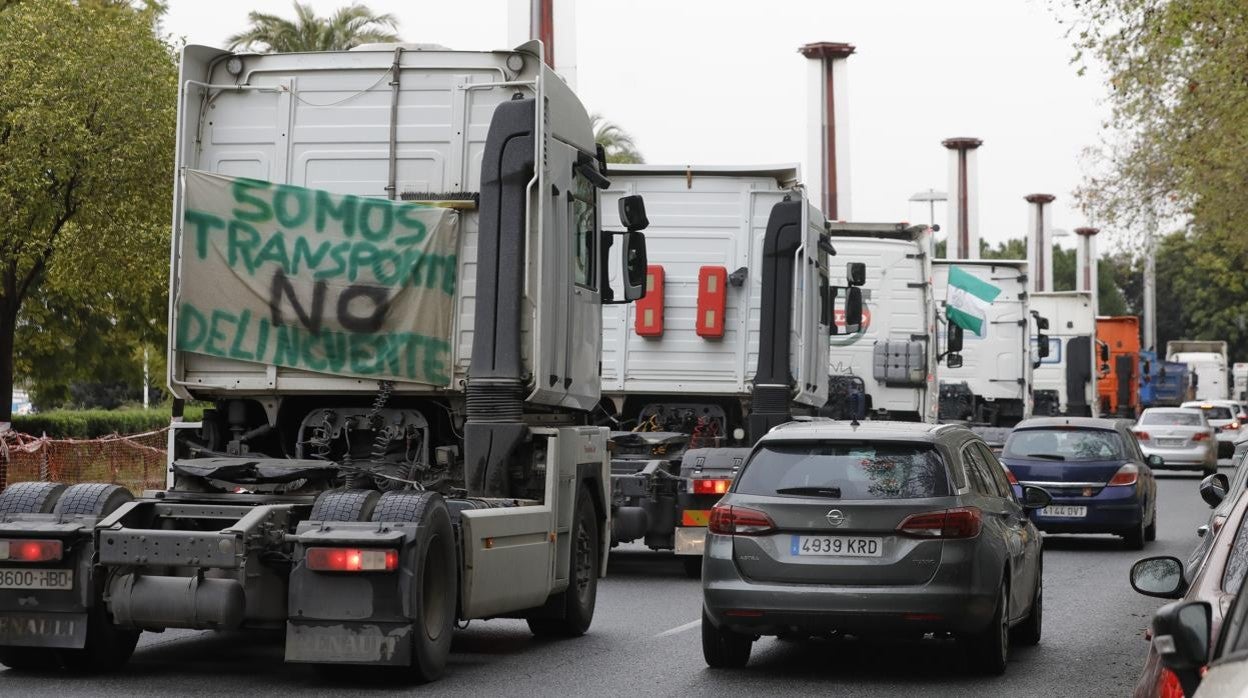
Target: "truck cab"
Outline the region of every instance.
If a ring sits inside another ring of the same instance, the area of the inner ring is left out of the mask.
[[[1029,297],[1030,308],[1040,316],[1048,319],[1049,328],[1043,339],[1048,348],[1045,356],[1040,356],[1041,332],[1033,333],[1033,381],[1034,413],[1039,416],[1096,416],[1099,412],[1096,383],[1097,369],[1095,350],[1096,328],[1092,294],[1086,291],[1034,292]]]
[[[1141,346],[1138,316],[1098,316],[1097,321],[1098,359],[1098,392],[1102,415],[1110,415],[1133,419],[1138,416],[1140,402],[1138,369]]]

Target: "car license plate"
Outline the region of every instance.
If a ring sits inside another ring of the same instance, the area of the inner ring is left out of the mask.
[[[68,590],[73,588],[73,571],[69,569],[10,569],[0,569],[0,589],[33,589]]]
[[[881,539],[873,538],[846,536],[792,536],[791,554],[798,556],[834,556],[857,557],[880,557],[882,553]]]
[[[1042,516],[1055,517],[1080,518],[1086,516],[1087,510],[1087,506],[1051,506],[1053,505],[1038,510]]]
[[[1157,442],[1159,446],[1180,446],[1185,445],[1186,439],[1180,438],[1158,438]]]

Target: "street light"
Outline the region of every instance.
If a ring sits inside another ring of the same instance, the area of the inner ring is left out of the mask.
[[[944,192],[937,191],[932,188],[927,190],[913,194],[908,200],[912,202],[925,202],[929,203],[929,225],[935,230],[934,211],[934,206],[937,201],[943,202],[948,200],[948,195]]]

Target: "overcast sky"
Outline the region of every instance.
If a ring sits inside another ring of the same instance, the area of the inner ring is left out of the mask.
[[[983,138],[979,156],[981,237],[992,242],[1023,235],[1028,210],[1022,196],[1035,192],[1055,193],[1053,227],[1068,230],[1090,223],[1074,208],[1071,193],[1081,180],[1080,153],[1100,139],[1105,87],[1098,73],[1079,78],[1070,60],[1074,52],[1047,0],[786,0],[576,0],[578,92],[588,107],[631,131],[648,162],[660,164],[762,164],[802,162],[805,152],[806,61],[796,48],[814,41],[851,42],[858,50],[849,60],[852,217],[859,221],[927,221],[927,205],[908,202],[913,193],[930,188],[947,190],[947,154],[940,141],[953,135]],[[508,48],[507,0],[370,0],[371,9],[396,15],[404,41],[437,43],[458,49]],[[170,0],[164,29],[193,43],[223,46],[226,37],[246,27],[249,10],[293,16],[290,0]],[[309,0],[319,14],[328,14],[349,0]],[[936,221],[945,224],[944,204],[937,204]]]

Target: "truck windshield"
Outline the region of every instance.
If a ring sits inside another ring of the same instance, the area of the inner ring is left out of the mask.
[[[757,450],[738,478],[734,491],[745,494],[791,496],[820,496],[851,500],[898,499],[947,496],[950,491],[945,463],[939,453],[930,445],[897,443],[810,442],[806,443],[767,443]]]
[[[1119,435],[1113,431],[1094,429],[1049,428],[1015,430],[1007,440],[1003,455],[1007,457],[1024,458],[1036,458],[1069,461],[1096,461],[1123,458],[1123,446]]]

